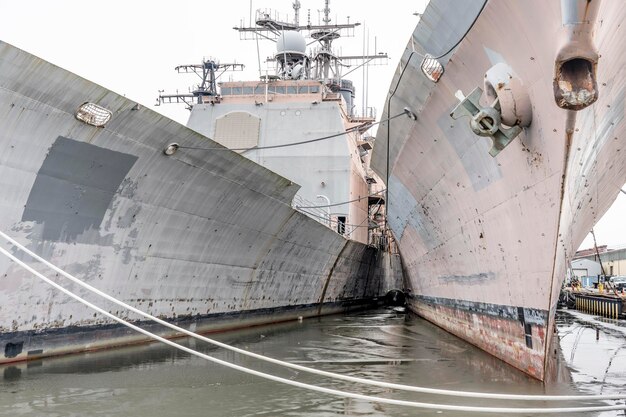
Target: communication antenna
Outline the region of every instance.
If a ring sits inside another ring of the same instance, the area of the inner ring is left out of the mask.
[[[323,22],[327,25],[328,25],[331,19],[329,17],[330,12],[329,3],[330,0],[325,0],[325,8],[323,9],[324,15],[324,17]]]
[[[294,13],[295,15],[294,20],[295,26],[299,26],[299,9],[301,8],[301,4],[299,0],[295,0],[293,4]]]

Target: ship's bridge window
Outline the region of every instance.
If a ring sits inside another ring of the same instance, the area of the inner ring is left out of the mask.
[[[278,94],[285,94],[285,87],[281,86],[276,86],[275,88],[275,92]]]
[[[230,87],[222,87],[221,90],[221,94],[224,95],[231,95],[232,93],[232,91]]]
[[[232,95],[241,95],[242,93],[242,88],[240,87],[233,87],[232,90]]]
[[[255,94],[264,94],[265,92],[265,87],[263,86],[257,86],[255,89]]]
[[[254,89],[252,88],[254,87],[243,87],[243,94],[245,95],[249,95],[253,94]]]
[[[298,94],[308,94],[308,86],[299,86],[298,89]]]
[[[286,93],[289,94],[296,94],[296,87],[294,86],[287,86],[286,89]]]
[[[318,93],[319,91],[319,86],[310,86],[310,93]]]

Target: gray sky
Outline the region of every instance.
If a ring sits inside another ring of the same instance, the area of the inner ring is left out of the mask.
[[[181,64],[200,63],[203,57],[213,57],[224,63],[235,62],[246,64],[245,72],[231,73],[234,79],[258,79],[257,43],[252,40],[243,41],[233,27],[238,26],[243,18],[249,27],[250,9],[271,9],[293,18],[292,0],[238,0],[222,1],[196,0],[110,0],[99,2],[89,2],[74,0],[0,0],[0,39],[5,41],[152,108],[182,123],[186,122],[189,113],[182,106],[168,105],[153,107],[159,90],[187,92],[189,87],[198,80],[197,76],[176,74],[174,67]],[[332,23],[356,22],[361,22],[355,37],[341,39],[334,44],[342,54],[363,54],[363,31],[369,32],[371,54],[376,43],[378,51],[387,52],[391,58],[386,66],[370,66],[369,106],[382,107],[395,67],[418,20],[413,13],[424,9],[427,0],[382,2],[376,1],[332,0],[330,4]],[[301,0],[300,23],[306,23],[309,8],[312,23],[317,25],[324,0]],[[357,84],[357,103],[360,110],[363,96],[361,86],[362,70],[355,70],[350,78]],[[275,53],[275,43],[260,41],[261,60]],[[221,78],[228,80],[229,72]]]
[[[98,2],[80,0],[0,0],[0,39],[36,55],[147,106],[184,124],[189,114],[181,105],[165,105],[154,107],[159,90],[185,92],[198,80],[192,75],[179,75],[173,69],[176,65],[199,63],[203,57],[213,57],[223,62],[238,62],[246,65],[245,71],[232,73],[233,79],[256,79],[258,75],[257,44],[253,41],[241,41],[233,26],[239,26],[242,19],[249,25],[251,4],[253,10],[270,8],[293,17],[292,0],[240,0],[220,1],[198,0],[110,0]],[[426,0],[406,1],[334,0],[330,3],[332,23],[344,23],[350,16],[350,22],[362,22],[354,38],[341,39],[336,45],[342,54],[362,54],[364,49],[363,39],[369,32],[369,50],[387,52],[391,58],[387,66],[370,66],[368,105],[377,107],[380,114],[394,70],[418,19],[413,13],[424,10]],[[620,193],[613,207],[596,227],[597,244],[626,245],[626,195]],[[323,8],[323,0],[301,0],[300,21],[306,23],[309,8],[311,23],[316,24],[319,18],[318,10]],[[352,77],[357,87],[357,110],[363,105],[362,70],[355,70]],[[274,53],[274,43],[259,42],[261,60]],[[581,247],[589,247],[593,244],[588,237]]]

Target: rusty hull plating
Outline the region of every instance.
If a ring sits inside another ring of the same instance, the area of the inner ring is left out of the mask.
[[[557,105],[564,109],[577,111],[585,108],[594,103],[598,98],[598,89],[596,75],[599,56],[594,40],[595,25],[601,0],[561,0],[562,27],[560,36],[563,44],[558,51],[555,63],[554,94]]]

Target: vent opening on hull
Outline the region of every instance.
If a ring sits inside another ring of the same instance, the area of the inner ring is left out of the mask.
[[[22,341],[23,342],[13,343],[6,343],[4,351],[4,356],[7,358],[13,358],[20,354],[22,351],[24,342]]]
[[[555,99],[558,106],[564,109],[573,110],[580,110],[585,108],[596,101],[598,97],[597,90],[597,84],[595,74],[595,63],[588,59],[580,58],[574,58],[562,62],[557,68],[554,86]]]

